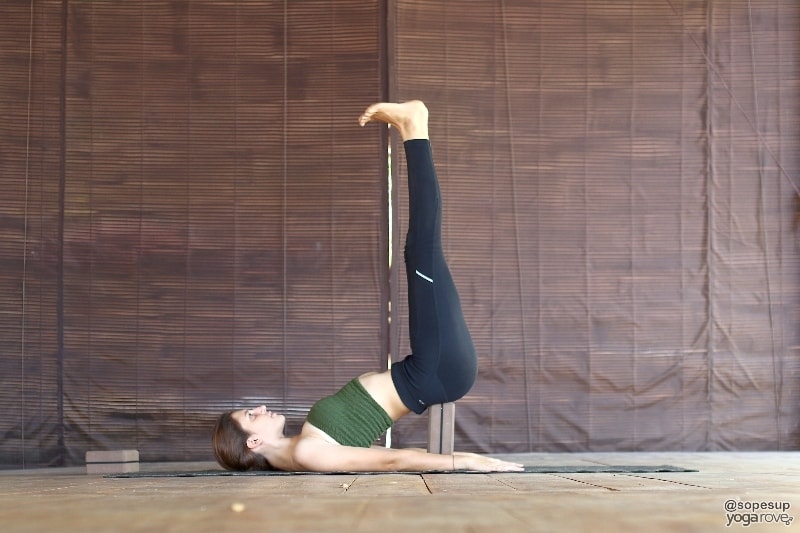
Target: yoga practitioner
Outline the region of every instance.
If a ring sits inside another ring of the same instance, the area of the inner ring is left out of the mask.
[[[368,373],[352,380],[336,393],[317,402],[310,410],[299,434],[292,436],[284,435],[285,417],[267,410],[266,406],[223,413],[217,423],[213,435],[214,452],[221,466],[233,470],[337,471],[413,471],[438,470],[521,471],[522,465],[470,453],[433,454],[417,449],[394,449],[371,446],[399,418],[411,412],[422,414],[428,406],[458,400],[470,390],[477,375],[477,358],[462,312],[459,298],[444,257],[441,241],[441,200],[428,134],[428,110],[421,101],[401,103],[378,103],[368,107],[358,120],[361,127],[373,120],[388,123],[398,131],[403,141],[408,168],[409,224],[405,248],[411,354],[383,373]]]

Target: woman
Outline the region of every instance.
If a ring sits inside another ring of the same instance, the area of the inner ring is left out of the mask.
[[[410,343],[412,354],[386,372],[365,374],[353,380],[334,395],[321,400],[312,407],[299,435],[284,435],[285,417],[267,410],[265,406],[225,413],[220,417],[213,435],[214,450],[220,465],[233,470],[277,469],[289,471],[413,471],[436,470],[521,471],[522,465],[468,453],[448,455],[431,454],[417,449],[389,449],[370,445],[397,420],[412,411],[420,415],[430,405],[454,401],[466,394],[473,385],[477,371],[477,361],[474,348],[462,314],[459,298],[445,261],[441,244],[441,213],[440,194],[428,136],[428,111],[421,101],[401,103],[377,103],[366,109],[359,119],[361,127],[371,121],[385,122],[396,128],[404,142],[409,178],[409,224],[405,252],[408,293]]]

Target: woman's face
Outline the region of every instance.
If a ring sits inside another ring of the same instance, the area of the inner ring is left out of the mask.
[[[284,433],[285,423],[285,416],[268,411],[264,405],[255,408],[239,410],[233,413],[233,417],[239,424],[245,432],[252,435],[256,435],[262,438],[277,437],[282,437]]]

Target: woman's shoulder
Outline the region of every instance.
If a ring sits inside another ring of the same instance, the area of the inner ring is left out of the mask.
[[[295,438],[295,442],[292,452],[292,462],[303,470],[318,471],[325,468],[320,465],[328,463],[331,457],[334,457],[337,449],[341,449],[343,447],[324,432],[306,421],[301,431]]]

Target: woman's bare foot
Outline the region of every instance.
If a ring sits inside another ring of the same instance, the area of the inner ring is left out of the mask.
[[[424,103],[418,100],[413,100],[402,103],[389,103],[383,102],[370,105],[359,118],[359,123],[362,127],[370,121],[380,121],[391,125],[398,130],[403,141],[414,139],[428,139],[428,111]]]

